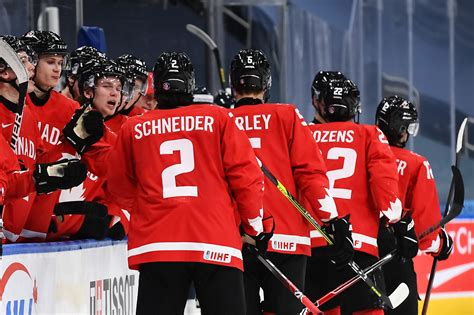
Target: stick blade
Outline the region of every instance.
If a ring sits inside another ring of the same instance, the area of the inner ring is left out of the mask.
[[[409,294],[409,290],[408,286],[404,283],[402,282],[393,292],[389,297],[388,297],[391,303],[390,308],[394,309],[398,307],[401,303],[403,303],[408,296]]]
[[[217,48],[217,46],[213,39],[205,32],[203,30],[192,24],[187,24],[186,26],[186,30],[200,38],[203,42],[204,41],[209,48],[209,49],[213,50]]]

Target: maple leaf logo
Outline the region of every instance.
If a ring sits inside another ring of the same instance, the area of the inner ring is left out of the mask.
[[[393,202],[389,202],[390,206],[387,210],[382,210],[382,213],[389,219],[389,223],[393,223],[398,222],[400,218],[402,213],[402,206],[401,202],[398,198]]]
[[[328,189],[324,189],[326,190],[326,194],[324,198],[322,199],[318,199],[319,202],[321,206],[319,210],[329,213],[329,219],[331,219],[335,217],[337,217],[338,213],[337,210],[336,205],[333,198],[330,195]]]

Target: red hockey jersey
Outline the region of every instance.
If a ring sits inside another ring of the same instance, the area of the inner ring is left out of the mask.
[[[391,148],[397,159],[399,178],[399,189],[401,198],[405,209],[412,212],[412,217],[415,223],[415,230],[418,234],[440,221],[441,217],[440,208],[436,186],[432,170],[430,165],[426,158],[408,150],[392,146]],[[419,249],[428,252],[437,252],[441,243],[438,234],[439,229],[419,241]]]
[[[23,111],[22,122],[18,140],[15,154],[18,162],[18,167],[27,170],[34,170],[36,161],[44,151],[44,147],[37,127],[37,123],[33,116],[28,105],[25,105]],[[4,223],[4,234],[6,238],[12,241],[16,241],[21,233],[28,217],[37,193],[33,192],[23,198],[13,199],[5,204],[2,216]],[[10,140],[12,136],[13,127],[17,105],[0,96],[0,121],[2,129],[3,138]]]
[[[35,191],[35,185],[33,179],[33,170],[21,171],[18,161],[8,142],[3,137],[2,133],[0,133],[0,204],[2,204],[6,201],[18,198],[22,198],[27,196]]]
[[[25,102],[29,105],[34,116],[38,123],[38,127],[40,131],[41,137],[47,150],[58,144],[61,139],[62,130],[71,119],[75,110],[79,108],[79,103],[51,89],[48,99],[44,102],[35,101],[36,105],[33,102],[29,94]]]
[[[123,115],[121,114],[117,114],[117,115],[105,120],[105,125],[116,134],[119,132],[123,124],[128,120],[128,116]]]
[[[334,202],[327,192],[329,186],[326,174],[326,167],[317,145],[312,138],[308,127],[295,107],[287,104],[260,104],[241,106],[232,110],[237,125],[240,129],[245,131],[254,149],[257,156],[262,162],[288,190],[293,196],[297,196],[297,187],[310,201],[316,217],[325,221],[338,216]],[[269,243],[269,251],[291,254],[298,254],[311,255],[309,232],[311,227],[305,219],[269,180],[265,180],[264,208],[269,210],[274,217],[275,223],[274,235]]]
[[[128,113],[127,116],[130,117],[131,117],[143,114],[146,112],[144,109],[138,106],[134,105]]]
[[[380,212],[384,214],[391,222],[399,221],[402,210],[402,205],[399,198],[396,160],[383,133],[375,126],[364,125],[351,122],[333,122],[322,124],[310,124],[310,128],[313,132],[313,136],[326,160],[331,194],[335,199],[339,212],[344,215],[351,214],[352,234],[355,249],[378,257],[377,240]],[[326,243],[320,234],[315,230],[311,232],[313,247],[322,246]]]
[[[233,201],[234,197],[245,231],[253,236],[262,231],[263,206],[262,202],[263,186],[263,175],[259,168],[254,154],[244,133],[240,132],[224,108],[210,105],[192,105],[170,110],[155,110],[129,119],[122,127],[115,146],[110,155],[110,167],[115,172],[108,172],[107,189],[121,208],[132,209],[128,244],[129,265],[136,270],[141,263],[157,261],[173,261],[198,262],[243,268],[241,249],[242,243],[235,221]]]

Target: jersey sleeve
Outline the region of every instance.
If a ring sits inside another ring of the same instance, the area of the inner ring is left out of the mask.
[[[264,176],[258,165],[256,157],[249,141],[245,133],[238,129],[232,118],[225,116],[221,119],[223,125],[222,140],[222,160],[225,174],[236,203],[238,212],[244,229],[246,233],[253,236],[258,234],[263,231],[263,225],[262,220],[264,216],[263,203],[263,198]]]
[[[329,182],[326,175],[327,169],[319,148],[316,142],[312,136],[309,128],[297,109],[295,108],[293,113],[292,126],[292,134],[290,138],[289,151],[291,164],[295,181],[299,189],[311,205],[314,215],[323,222],[326,222],[333,218],[337,217],[338,213],[335,202],[329,192]]]
[[[20,169],[16,155],[15,155],[4,138],[0,135],[0,191],[2,204],[9,199],[14,198],[22,198],[33,192],[35,188],[32,176],[33,172],[32,170],[28,171],[20,171]]]
[[[405,206],[412,211],[412,216],[414,220],[416,233],[419,234],[431,226],[439,222],[441,218],[440,208],[436,186],[431,167],[427,160],[423,160],[418,169],[414,180],[412,189],[408,192]],[[438,236],[439,229],[438,229],[421,240],[419,242],[419,246],[420,250],[428,252],[437,252],[440,244]]]
[[[107,173],[108,168],[110,164],[109,155],[108,155],[111,148],[110,143],[115,143],[116,135],[107,129],[104,134],[108,139],[101,138],[98,142],[92,145],[82,156],[81,160],[83,160],[91,172],[100,177],[105,176]]]
[[[387,140],[381,130],[376,127],[369,132],[369,139],[367,147],[367,164],[369,176],[369,185],[372,192],[373,201],[377,209],[388,219],[389,223],[394,223],[400,220],[402,212],[402,205],[399,198],[398,181],[398,175],[397,171],[396,158],[391,150]]]
[[[132,143],[131,145],[132,136],[127,123],[120,131],[116,141],[109,153],[109,168],[116,171],[107,172],[106,183],[106,191],[111,194],[111,199],[115,200],[119,207],[126,209],[132,209],[135,201],[137,182],[133,169]]]

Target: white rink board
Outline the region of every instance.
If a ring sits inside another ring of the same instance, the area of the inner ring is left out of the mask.
[[[0,314],[4,315],[65,314],[99,314],[103,315],[116,314],[126,315],[135,313],[138,288],[138,272],[129,270],[127,264],[127,252],[126,241],[113,241],[109,240],[99,241],[87,240],[51,243],[3,245],[3,256],[0,261]],[[201,314],[194,300],[189,300],[184,314],[194,315]]]
[[[22,244],[5,246],[0,268],[2,277],[0,282],[1,304],[0,314],[11,315],[34,314],[100,314],[101,309],[103,315],[121,312],[123,315],[135,313],[137,291],[138,287],[138,272],[128,270],[126,256],[126,242],[113,242],[109,240],[100,242],[90,241],[81,241],[41,244]]]

